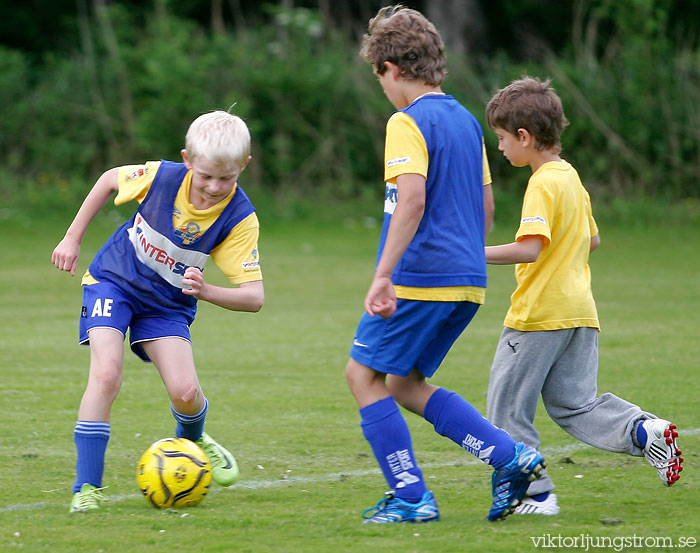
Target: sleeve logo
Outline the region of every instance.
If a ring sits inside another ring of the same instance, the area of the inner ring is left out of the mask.
[[[136,170],[125,176],[125,181],[135,180],[136,179],[144,176],[148,174],[148,166],[144,166]]]
[[[242,267],[245,272],[250,271],[259,270],[260,265],[260,261],[248,261],[242,263]]]
[[[521,219],[521,224],[532,223],[537,223],[546,224],[546,220],[543,217],[539,216],[535,216],[531,217],[525,217]]]
[[[386,165],[387,167],[391,167],[408,163],[411,161],[411,158],[407,156],[403,157],[402,157],[389,160],[386,161]]]

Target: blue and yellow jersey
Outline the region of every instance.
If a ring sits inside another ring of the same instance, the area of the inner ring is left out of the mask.
[[[381,257],[390,221],[398,200],[397,177],[403,174],[418,174],[426,178],[426,200],[424,216],[414,237],[392,274],[397,296],[404,299],[431,301],[469,301],[480,304],[484,302],[486,283],[486,266],[484,248],[483,186],[492,183],[480,126],[474,117],[450,95],[423,95],[407,107],[392,114],[387,124],[385,150],[385,193],[384,219],[377,260]]]
[[[210,257],[232,283],[239,284],[262,279],[258,249],[259,223],[254,210],[232,229],[229,235],[210,252]],[[173,232],[183,245],[196,243],[218,218],[235,194],[238,187],[237,184],[229,198],[205,210],[196,209],[189,201],[189,195],[191,183],[191,171],[188,171],[179,187],[171,210]],[[114,202],[116,206],[134,200],[141,204],[146,197],[161,165],[162,161],[152,161],[142,165],[132,165],[120,167],[118,178],[119,190]],[[88,272],[83,279],[83,284],[88,284],[96,281]]]
[[[241,188],[236,186],[228,198],[205,210],[198,210],[188,202],[192,173],[181,163],[162,161],[138,166],[123,166],[119,172],[119,191],[114,203],[118,205],[134,199],[140,203],[137,211],[126,223],[117,229],[97,254],[83,280],[84,285],[107,279],[135,292],[145,301],[170,308],[195,308],[196,298],[182,293],[182,278],[187,267],[194,266],[203,270],[210,256],[232,283],[243,283],[261,279],[258,246],[258,223],[254,208]]]

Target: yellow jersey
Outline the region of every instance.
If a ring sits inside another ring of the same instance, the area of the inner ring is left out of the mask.
[[[543,240],[543,248],[536,262],[515,264],[517,287],[511,297],[511,306],[506,316],[504,326],[523,331],[551,330],[581,327],[600,327],[591,287],[591,274],[588,262],[592,237],[598,234],[598,228],[594,219],[589,195],[583,186],[575,169],[566,161],[544,163],[530,178],[524,197],[520,225],[515,237],[516,241],[525,236],[540,236]]]

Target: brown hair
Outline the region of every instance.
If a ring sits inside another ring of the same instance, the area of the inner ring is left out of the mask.
[[[444,44],[434,25],[418,11],[398,5],[382,7],[375,17],[370,20],[367,33],[363,38],[360,55],[373,66],[377,74],[384,75],[386,68],[383,62],[390,61],[398,66],[402,77],[408,80],[421,80],[430,85],[439,86],[446,76],[446,60]]]
[[[561,100],[551,86],[549,79],[543,82],[538,79],[526,76],[521,79],[513,81],[510,85],[498,91],[486,106],[486,115],[488,124],[492,129],[500,128],[516,136],[518,129],[523,128],[535,137],[535,146],[537,150],[552,150],[557,153],[561,152],[560,136],[568,122],[564,114]]]

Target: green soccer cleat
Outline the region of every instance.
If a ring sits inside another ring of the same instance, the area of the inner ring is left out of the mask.
[[[87,512],[99,509],[101,502],[107,501],[107,498],[101,492],[104,488],[98,488],[88,483],[84,483],[79,492],[74,493],[69,510],[70,513],[79,512]]]
[[[212,477],[215,482],[222,486],[231,486],[239,479],[239,469],[236,461],[233,455],[210,437],[207,433],[203,432],[201,437],[196,443],[205,453],[209,459],[212,469]]]

